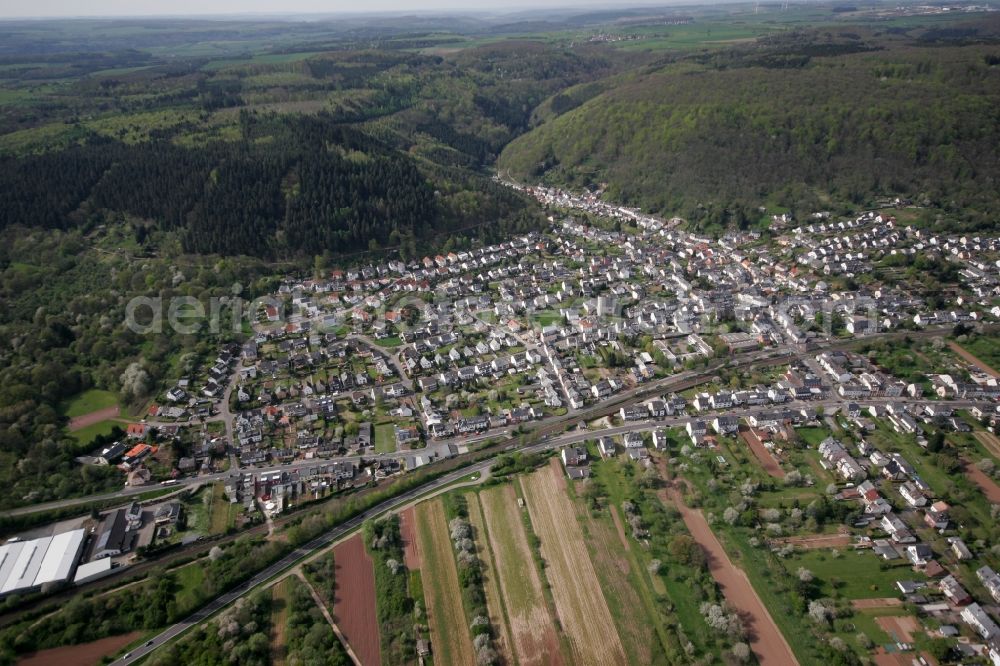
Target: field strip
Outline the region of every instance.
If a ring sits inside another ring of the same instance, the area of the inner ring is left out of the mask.
[[[334,547],[335,580],[333,610],[333,619],[346,638],[350,647],[364,666],[377,666],[381,665],[380,634],[377,620],[373,563],[364,546],[362,535],[358,533]]]
[[[1000,458],[1000,440],[992,433],[985,431],[978,430],[974,432],[975,438],[995,457]]]
[[[464,610],[456,563],[443,506],[439,498],[419,504],[415,509],[416,531],[422,562],[421,574],[423,581],[428,622],[432,636],[432,647],[436,662],[444,664],[474,664],[476,660]]]
[[[118,417],[120,414],[120,409],[117,405],[98,410],[72,418],[69,423],[68,427],[71,432],[76,431],[100,422]]]
[[[870,609],[895,608],[903,606],[903,602],[897,598],[891,597],[889,598],[881,598],[859,599],[852,600],[852,607],[857,610]]]
[[[288,578],[286,577],[271,587],[272,600],[271,625],[271,649],[272,665],[277,666],[282,666],[286,663],[287,649],[286,635],[288,615]]]
[[[853,536],[849,533],[836,533],[829,534],[794,536],[772,539],[771,542],[775,544],[790,544],[796,547],[806,549],[841,548],[850,546],[853,542]]]
[[[998,372],[990,366],[983,362],[970,352],[954,341],[949,341],[948,344],[951,349],[966,361],[978,367],[995,378],[1000,378],[1000,372]]]
[[[517,661],[522,666],[558,665],[562,663],[559,640],[553,619],[548,611],[539,574],[530,549],[513,486],[508,484],[482,491],[480,496],[490,547],[493,554],[501,594],[509,619],[512,644]]]
[[[420,556],[416,539],[416,533],[414,507],[411,506],[400,512],[400,532],[403,543],[404,559],[404,564],[408,570],[419,570],[421,566]]]
[[[711,574],[721,589],[729,604],[748,620],[746,624],[750,638],[750,645],[761,666],[785,666],[798,663],[794,654],[744,572],[733,564],[721,543],[714,534],[701,511],[685,505],[681,492],[674,487],[669,494],[692,536],[705,550]]]
[[[778,479],[784,479],[786,474],[774,456],[751,430],[741,428],[739,433],[744,442],[747,444],[763,469],[771,476]]]
[[[574,663],[627,664],[627,659],[583,537],[572,503],[560,485],[562,471],[556,466],[550,465],[527,476],[522,481],[527,506],[535,532],[541,538],[541,553],[547,565],[546,570],[561,625],[570,641]]]
[[[612,522],[593,516],[587,507],[578,501],[575,505],[578,519],[583,527],[595,570],[599,578],[605,599],[613,616],[618,633],[631,663],[642,664],[653,663],[654,652],[663,649],[655,633],[662,628],[662,623],[658,621],[655,603],[651,598],[651,588],[636,554],[632,551],[614,506],[608,507]]]
[[[302,574],[300,570],[295,573],[310,593],[315,603],[333,631],[353,664],[360,664],[360,661],[349,644],[346,638],[334,621],[325,603],[313,586]]]
[[[995,481],[977,466],[969,461],[963,459],[963,470],[967,478],[977,485],[986,497],[992,503],[1000,503],[1000,488]]]
[[[470,521],[475,531],[475,540],[482,565],[484,584],[484,589],[490,622],[497,631],[497,636],[495,642],[497,650],[501,655],[505,664],[514,664],[513,655],[511,651],[511,641],[509,628],[504,610],[491,550],[489,544],[486,527],[477,494],[472,491],[465,495],[468,504]]]

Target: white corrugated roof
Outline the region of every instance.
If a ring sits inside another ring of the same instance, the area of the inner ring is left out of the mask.
[[[52,537],[45,537],[25,542],[23,547],[15,563],[13,570],[0,589],[0,593],[6,593],[32,586]]]
[[[63,581],[68,579],[79,556],[85,533],[84,529],[79,529],[58,534],[53,537],[33,583],[34,587],[52,581]]]
[[[106,557],[94,561],[82,564],[77,568],[73,583],[80,583],[90,579],[104,574],[110,572],[112,565],[112,558]]]
[[[52,536],[20,542],[9,543],[0,547],[0,595],[38,586],[50,582],[67,580],[71,574],[78,558],[85,538],[85,530],[79,529]]]
[[[15,568],[14,566],[24,546],[24,542],[9,543],[0,547],[0,591]]]

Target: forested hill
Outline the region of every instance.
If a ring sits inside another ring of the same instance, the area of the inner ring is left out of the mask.
[[[0,105],[0,229],[13,226],[92,230],[103,224],[127,224],[150,253],[153,238],[187,253],[254,256],[269,259],[297,259],[325,253],[336,256],[383,248],[398,248],[405,259],[453,238],[466,243],[471,229],[488,242],[538,224],[539,217],[521,196],[491,182],[489,168],[504,145],[527,128],[532,109],[557,90],[602,76],[636,58],[597,47],[570,51],[536,42],[513,42],[464,50],[445,59],[400,51],[348,50],[276,57],[274,62],[188,60],[163,64],[131,51],[95,59],[65,57],[80,67],[119,67],[82,73],[57,87],[25,87],[57,64],[9,63],[5,74],[14,93],[27,96],[17,105]]]
[[[747,224],[759,218],[758,206],[786,206],[801,213],[841,206],[861,206],[883,196],[902,196],[955,212],[971,226],[992,224],[1000,195],[1000,43],[989,40],[958,44],[904,36],[815,33],[799,34],[707,56],[694,56],[599,91],[583,85],[580,105],[572,104],[573,91],[547,103],[536,115],[549,120],[512,142],[501,155],[499,169],[527,181],[595,188],[606,184],[608,198],[715,224]],[[572,108],[553,118],[558,102]]]
[[[178,232],[185,251],[196,253],[243,254],[266,257],[353,251],[404,244],[467,223],[435,198],[434,187],[411,159],[354,130],[337,125],[324,116],[268,116],[260,119],[246,113],[241,120],[242,140],[212,143],[202,148],[176,146],[162,139],[130,145],[112,139],[96,140],[62,150],[3,162],[0,196],[0,224],[29,224],[63,229],[104,219],[110,213],[156,222],[159,229]],[[491,211],[495,221],[514,211],[519,203],[495,191]]]

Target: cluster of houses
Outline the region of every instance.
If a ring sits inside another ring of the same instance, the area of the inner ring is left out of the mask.
[[[329,461],[292,470],[277,470],[259,473],[239,473],[228,478],[224,487],[224,493],[230,503],[242,505],[243,510],[249,512],[259,506],[267,515],[276,515],[298,503],[320,498],[328,493],[358,484],[363,485],[370,481],[372,472],[366,468],[360,470],[353,461]]]

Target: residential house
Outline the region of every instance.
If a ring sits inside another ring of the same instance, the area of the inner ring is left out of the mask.
[[[637,432],[629,432],[624,435],[623,443],[626,450],[633,449],[644,448],[644,442],[641,434]]]
[[[590,471],[586,449],[582,447],[568,446],[561,449],[560,456],[563,462],[566,473],[572,479],[580,479],[590,477]]]
[[[907,481],[900,486],[899,489],[900,494],[907,503],[913,507],[921,507],[927,504],[927,499],[921,491],[911,482]]]
[[[940,530],[946,529],[950,521],[950,507],[945,501],[936,501],[929,508],[925,510],[924,521],[929,527]]]
[[[701,420],[692,420],[686,424],[685,428],[693,444],[697,446],[701,444],[707,432],[705,422]]]
[[[722,415],[724,416],[718,416],[712,420],[712,426],[714,431],[720,435],[727,435],[737,432],[738,428],[738,418],[734,416]]]
[[[995,601],[1000,602],[1000,576],[990,566],[982,566],[976,571],[977,576],[985,588],[991,595]]]
[[[887,532],[892,540],[897,543],[912,543],[917,540],[904,522],[897,516],[891,513],[883,516],[880,522],[880,526]]]
[[[986,640],[992,640],[1000,635],[1000,628],[987,613],[978,603],[971,603],[961,611],[961,616],[964,622],[977,631],[982,638]]]
[[[958,560],[970,560],[974,558],[973,554],[960,537],[949,537],[947,541],[952,552]]]
[[[949,574],[940,581],[940,589],[947,599],[956,605],[965,605],[972,602],[972,596],[965,590],[954,576]]]

